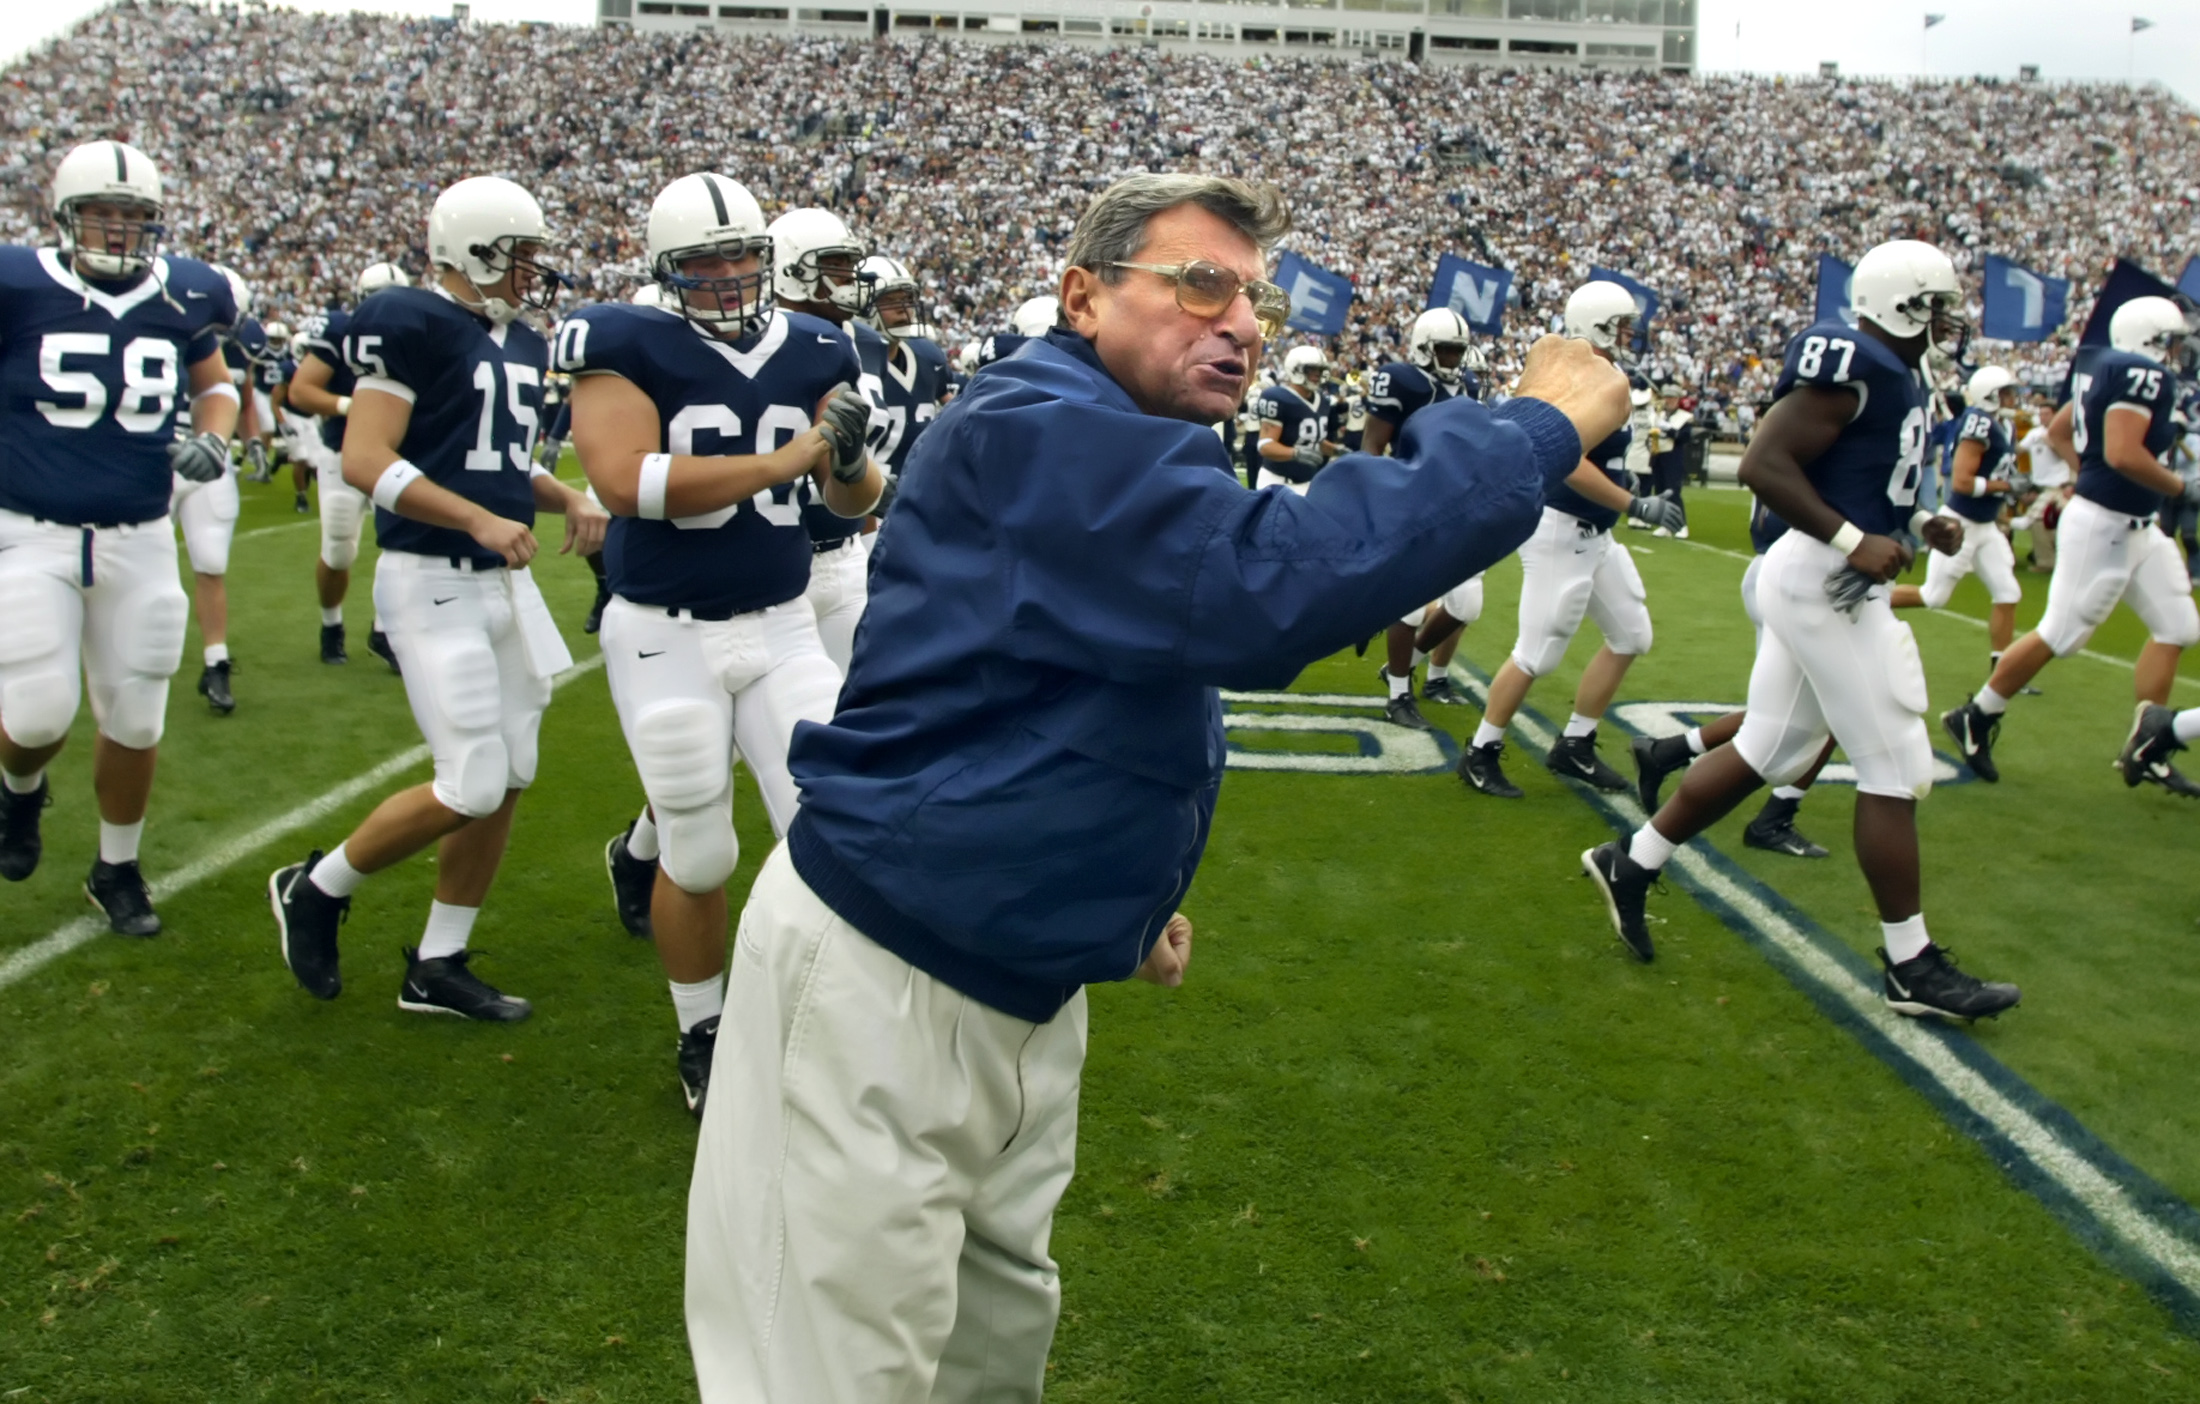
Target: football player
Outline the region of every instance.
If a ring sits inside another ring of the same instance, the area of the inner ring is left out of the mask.
[[[1937,550],[1953,553],[1962,538],[1956,523],[1914,508],[1927,435],[1926,390],[1916,368],[1931,347],[1955,351],[1964,339],[1963,294],[1951,261],[1932,245],[1906,240],[1877,245],[1855,265],[1850,289],[1857,327],[1835,318],[1816,323],[1790,343],[1771,408],[1744,455],[1740,478],[1789,529],[1766,552],[1753,592],[1765,624],[1751,675],[1747,711],[1733,740],[1697,760],[1672,798],[1625,842],[1610,842],[1582,854],[1583,868],[1603,893],[1616,935],[1642,961],[1655,957],[1645,911],[1647,891],[1677,846],[1710,826],[1760,785],[1794,783],[1820,761],[1830,736],[1847,754],[1857,774],[1854,845],[1881,919],[1884,1001],[1898,1014],[1965,1019],[1996,1015],[2019,1002],[2017,987],[1971,977],[1929,938],[1922,912],[1915,807],[1930,788],[1933,758],[1924,721],[1926,684],[1910,629],[1895,618],[1884,585],[1912,556],[1905,537],[1922,536]]]
[[[1407,360],[1384,365],[1368,380],[1363,452],[1387,455],[1406,421],[1421,408],[1463,394],[1474,397],[1469,361],[1473,354],[1470,330],[1463,317],[1447,307],[1422,311],[1409,330]],[[1381,671],[1387,694],[1386,718],[1396,724],[1428,729],[1412,697],[1413,670],[1428,663],[1422,695],[1435,703],[1464,705],[1467,696],[1452,683],[1446,666],[1464,629],[1479,618],[1483,603],[1483,578],[1478,575],[1449,592],[1440,601],[1391,625],[1386,636],[1387,666]]]
[[[240,403],[219,348],[239,313],[229,283],[206,264],[162,254],[162,175],[148,155],[122,142],[96,141],[72,149],[55,168],[49,206],[57,228],[57,248],[0,247],[0,563],[0,877],[22,882],[41,857],[41,812],[50,800],[46,766],[63,747],[87,681],[97,728],[92,779],[100,818],[98,854],[84,890],[120,934],[151,937],[162,928],[137,862],[171,677],[182,659],[189,605],[181,588],[170,508],[176,478],[204,484],[225,476]]]
[[[614,704],[650,804],[606,849],[621,920],[643,899],[681,1029],[675,1060],[689,1110],[701,1115],[722,1004],[727,936],[726,883],[737,863],[730,770],[737,750],[755,777],[774,831],[783,835],[798,802],[785,759],[795,722],[830,720],[842,680],[804,596],[814,560],[799,487],[806,482],[838,518],[857,524],[875,506],[884,482],[864,447],[873,420],[852,341],[834,322],[773,307],[772,289],[799,260],[777,250],[753,194],[727,176],[705,173],[678,178],[652,204],[645,242],[653,273],[667,292],[664,309],[612,304],[576,311],[559,335],[558,365],[573,375],[573,439],[592,486],[615,516],[605,551],[614,593],[600,633]]]
[[[1686,525],[1679,504],[1667,495],[1637,495],[1625,464],[1633,429],[1625,426],[1587,452],[1582,463],[1548,498],[1538,531],[1519,551],[1523,570],[1517,644],[1490,684],[1484,717],[1456,771],[1465,783],[1483,793],[1512,800],[1524,793],[1505,776],[1500,763],[1505,731],[1536,678],[1558,666],[1586,615],[1596,623],[1604,641],[1582,674],[1569,720],[1545,760],[1552,773],[1613,793],[1629,789],[1628,781],[1596,754],[1598,725],[1634,658],[1650,650],[1653,634],[1643,584],[1627,547],[1611,535],[1621,517],[1667,529]],[[1631,294],[1615,282],[1591,281],[1571,294],[1564,310],[1565,335],[1585,340],[1606,360],[1617,363],[1632,337],[1637,310]]]
[[[859,270],[867,252],[836,214],[811,207],[782,214],[769,225],[776,299],[783,310],[822,320],[852,339],[860,362],[855,384],[867,384],[866,375],[883,381],[888,339],[860,317],[869,310],[873,282]],[[855,631],[867,602],[865,520],[841,516],[805,490],[798,490],[804,524],[810,534],[814,554],[805,591],[828,656],[844,674],[851,656]],[[814,339],[818,331],[803,331]]]
[[[300,329],[305,351],[290,382],[289,401],[304,413],[319,417],[318,446],[312,446],[320,501],[321,546],[315,569],[315,586],[320,609],[320,661],[329,665],[349,662],[342,611],[370,503],[366,495],[346,483],[340,458],[357,376],[345,359],[344,347],[353,314],[334,307],[306,321]],[[354,294],[359,303],[386,288],[410,286],[410,279],[397,264],[384,262],[366,266],[354,280]],[[377,613],[369,638],[369,650],[396,670],[400,668]],[[298,499],[302,511],[306,496],[301,488]]]
[[[1947,501],[1939,510],[1961,528],[1964,543],[1953,556],[1930,552],[1923,586],[1894,586],[1889,600],[1894,608],[1943,608],[1962,579],[1976,571],[1989,596],[1990,676],[2011,644],[2016,606],[2022,597],[2013,550],[1998,522],[2014,488],[2014,451],[1998,411],[2014,410],[2014,379],[2005,368],[1985,365],[1971,375],[1965,389],[1966,408],[1955,423],[1949,460]]]
[[[1321,467],[1343,450],[1329,435],[1330,407],[1318,388],[1327,368],[1327,358],[1318,346],[1305,345],[1293,348],[1284,358],[1284,383],[1263,389],[1258,401],[1261,430],[1257,450],[1262,463],[1254,486],[1260,488],[1283,486],[1303,495]]]
[[[170,511],[182,533],[193,574],[193,594],[202,637],[203,659],[197,689],[215,715],[229,715],[236,706],[230,685],[231,665],[226,639],[227,618],[226,570],[241,503],[235,470],[227,468],[219,477],[202,483],[176,474]],[[239,442],[255,442],[258,430],[256,408],[251,399],[250,367],[265,339],[262,327],[251,315],[251,292],[241,277],[221,264],[209,265],[228,283],[238,316],[221,345],[226,371],[241,403],[234,435]]]
[[[539,204],[525,189],[498,177],[473,177],[443,189],[432,206],[426,234],[435,277],[427,288],[385,287],[356,307],[344,336],[344,358],[354,377],[340,457],[345,481],[374,500],[379,554],[373,591],[413,710],[433,757],[434,780],[387,797],[336,849],[275,870],[267,883],[284,959],[300,985],[319,999],[341,993],[337,932],[363,879],[435,844],[436,893],[419,947],[409,947],[397,1005],[409,1011],[494,1021],[524,1020],[532,1006],[487,984],[469,969],[468,938],[502,858],[518,798],[536,774],[538,729],[554,676],[572,662],[527,567],[538,549],[531,527],[538,509],[566,515],[566,551],[594,549],[608,523],[604,513],[531,462],[548,348],[521,315],[553,304],[562,279],[538,260],[548,232]]]
[[[971,365],[961,373],[966,377],[977,369],[1006,358],[1027,341],[1042,337],[1057,324],[1059,317],[1059,299],[1052,295],[1040,295],[1028,299],[1019,305],[1011,317],[1011,330],[988,335],[972,349],[966,348]]]
[[[2039,626],[2007,650],[1987,683],[1968,701],[1940,718],[1974,774],[1990,783],[2000,777],[1992,751],[2006,706],[2051,660],[2083,648],[2120,600],[2128,602],[2150,633],[2133,676],[2138,702],[2166,704],[2182,651],[2200,639],[2200,615],[2177,543],[2150,521],[2167,501],[2200,500],[2200,484],[2189,485],[2161,461],[2176,437],[2177,376],[2166,362],[2182,349],[2189,330],[2183,312],[2170,299],[2142,296],[2117,308],[2111,319],[2109,349],[2081,349],[2074,366],[2070,398],[2048,426],[2052,450],[2077,472],[2076,494],[2061,514],[2047,600]],[[2189,796],[2200,789],[2165,762],[2143,776]]]
[[[286,324],[272,320],[263,327],[262,348],[253,361],[250,374],[259,437],[245,445],[245,452],[254,469],[246,480],[258,484],[271,483],[278,455],[284,451],[290,434],[285,406],[288,379],[295,368],[287,351],[291,334]]]
[[[873,452],[887,475],[889,504],[905,462],[946,399],[948,370],[945,357],[922,318],[920,284],[905,264],[884,255],[872,255],[860,268],[873,279],[869,324],[888,339],[889,347],[878,383],[864,386],[883,413],[883,435]]]

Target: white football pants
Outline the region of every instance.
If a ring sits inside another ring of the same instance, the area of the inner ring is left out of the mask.
[[[812,609],[824,651],[841,675],[846,676],[852,654],[853,640],[867,602],[867,573],[868,551],[862,536],[857,534],[840,547],[813,555],[808,583],[804,596]]]

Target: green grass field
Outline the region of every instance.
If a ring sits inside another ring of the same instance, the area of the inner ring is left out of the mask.
[[[1521,803],[1483,799],[1445,773],[1369,776],[1274,771],[1233,774],[1189,911],[1200,933],[1186,986],[1095,989],[1080,1168],[1056,1225],[1066,1301],[1048,1397],[1064,1401],[2195,1400],[2200,1388],[2192,1319],[2090,1246],[2090,1235],[1677,885],[1653,901],[1661,959],[1637,966],[1611,936],[1576,855],[1612,831],[1598,810],[1514,748]],[[566,685],[545,720],[542,769],[475,937],[484,976],[537,1004],[528,1024],[485,1028],[398,1012],[399,946],[417,938],[433,874],[419,859],[368,884],[345,931],[345,996],[323,1005],[300,993],[279,960],[262,889],[268,870],[336,840],[404,774],[165,900],[161,939],[98,938],[0,986],[0,1400],[673,1400],[692,1396],[680,1308],[685,1191],[694,1139],[670,1066],[676,1029],[654,955],[613,921],[600,853],[640,800],[599,670]],[[2200,1198],[2200,1132],[2189,1115],[2200,905],[2184,875],[2200,811],[2107,770],[2128,719],[2137,623],[2120,613],[2083,657],[2054,664],[2004,727],[2002,785],[1947,784],[1922,809],[1928,921],[1973,971],[2024,985],[2022,1008],[1947,1042],[1990,1054],[2177,1200]],[[314,662],[314,534],[281,487],[250,489],[232,576],[237,713],[213,718],[179,675],[144,857],[156,881],[419,743],[397,679],[366,653],[368,561],[355,579],[350,667]],[[1752,638],[1736,599],[1746,498],[1696,492],[1694,544],[1632,534],[1660,633],[1621,699],[1740,701]],[[1835,852],[1815,865],[1743,850],[1748,805],[1705,840],[1861,956],[1878,935],[1848,836],[1852,793],[1829,784],[1807,800],[1800,826]],[[0,895],[0,963],[77,918],[93,846],[86,719],[55,772],[45,867]],[[1939,708],[1983,678],[1985,598],[1973,582],[1946,615],[1912,615]],[[1500,566],[1461,662],[1487,673],[1510,647],[1519,568]],[[579,655],[588,573],[563,559],[537,571]],[[1347,654],[1307,670],[1300,691],[1376,695],[1371,663]],[[742,892],[771,842],[751,789],[738,791]],[[1245,731],[1247,747],[1348,756],[1354,741]],[[1593,632],[1529,704],[1561,717]],[[2029,575],[2020,629],[2037,617],[2046,580]],[[1473,708],[1430,709],[1463,737]]]

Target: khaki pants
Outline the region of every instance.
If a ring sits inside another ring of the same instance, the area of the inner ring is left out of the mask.
[[[1087,1029],[1082,991],[1046,1025],[1029,1024],[967,998],[877,945],[828,909],[801,880],[782,844],[763,867],[741,918],[689,1204],[686,1315],[702,1398],[708,1404],[1017,1404],[1039,1400],[1059,1305],[1058,1272],[1047,1252],[1053,1214],[1073,1171],[1078,1090]]]

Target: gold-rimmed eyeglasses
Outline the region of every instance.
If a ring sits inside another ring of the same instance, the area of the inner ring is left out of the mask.
[[[1247,297],[1264,340],[1272,340],[1281,334],[1292,311],[1288,295],[1280,287],[1263,279],[1245,280],[1232,271],[1202,259],[1181,264],[1168,265],[1112,260],[1106,266],[1146,271],[1170,280],[1174,284],[1177,306],[1197,317],[1213,318],[1221,315],[1241,292]]]

